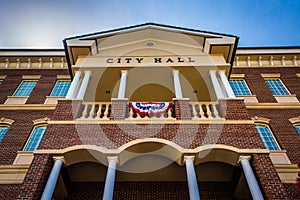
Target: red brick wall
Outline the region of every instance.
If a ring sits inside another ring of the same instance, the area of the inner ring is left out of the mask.
[[[268,118],[271,120],[270,121],[269,125],[276,139],[280,146],[282,150],[287,150],[287,154],[290,159],[292,163],[296,164],[300,159],[300,153],[299,149],[300,145],[300,138],[293,125],[288,119],[295,117],[300,116],[300,110],[292,109],[249,109],[248,112],[250,113],[251,117],[255,117],[255,116]]]
[[[242,99],[230,100],[229,100],[222,99],[218,101],[219,105],[219,108],[220,116],[228,120],[250,120],[250,118],[243,100]]]
[[[111,112],[110,119],[120,120],[124,120],[126,117],[126,115],[128,111],[125,109],[128,109],[128,100],[121,100],[113,99],[112,101]]]
[[[139,138],[146,138],[153,137],[160,138],[172,141],[185,148],[195,148],[202,145],[204,143],[215,144],[215,143],[228,145],[243,149],[260,148],[265,149],[255,129],[254,125],[250,124],[228,124],[224,125],[218,124],[213,125],[203,124],[198,125],[178,124],[168,124],[164,125],[156,124],[148,125],[142,124],[138,125],[126,124],[104,124],[100,125],[90,124],[79,124],[77,125],[49,125],[40,145],[39,149],[59,149],[69,147],[78,144],[88,144],[102,146],[109,148],[115,148]]]
[[[6,101],[7,97],[13,95],[14,92],[18,87],[22,80],[22,75],[41,75],[41,77],[38,81],[37,85],[36,85],[26,103],[35,104],[41,103],[43,104],[46,99],[46,96],[49,96],[56,82],[56,75],[68,75],[69,73],[67,69],[53,69],[49,70],[43,69],[20,70],[16,69],[7,69],[3,70],[0,70],[0,75],[6,75],[6,78],[5,78],[0,86],[0,104],[2,104]]]
[[[55,120],[73,120],[77,118],[80,112],[81,114],[82,112],[82,105],[81,107],[82,101],[80,100],[58,100],[58,104],[57,105],[54,113],[52,119]]]
[[[16,156],[18,151],[22,150],[27,141],[28,138],[31,133],[33,126],[32,120],[48,117],[49,119],[53,113],[52,109],[47,111],[45,110],[34,111],[30,110],[18,110],[14,111],[10,110],[0,110],[0,118],[4,117],[6,118],[15,120],[15,121],[6,134],[0,143],[0,165],[7,165],[12,164]]]
[[[290,199],[288,194],[276,171],[272,163],[272,162],[267,154],[254,154],[252,158],[252,166],[255,173],[261,189],[266,199],[280,200],[285,199]]]
[[[52,157],[49,155],[35,155],[32,163],[28,171],[24,181],[20,188],[18,197],[15,199],[23,199],[21,200],[30,199],[38,200],[40,199],[50,173],[52,168],[53,162]]]
[[[147,200],[151,199],[160,200],[186,200],[190,199],[189,194],[187,182],[115,182],[114,199],[117,200]],[[69,185],[68,190],[69,195],[67,199],[102,199],[103,196],[104,184],[103,182],[92,182],[88,183],[78,182],[74,183],[74,182]],[[235,189],[232,183],[228,182],[198,182],[200,193],[201,199],[233,199],[233,194]]]
[[[16,199],[16,198],[18,195],[18,193],[20,186],[19,184],[1,184],[0,187],[0,199],[3,200],[9,200]]]
[[[175,112],[176,119],[181,120],[190,120],[192,118],[190,106],[189,104],[189,100],[176,99],[176,100],[172,101],[174,102]]]
[[[298,100],[300,100],[300,86],[299,88],[300,81],[300,77],[296,77],[296,73],[300,73],[300,68],[298,67],[286,67],[284,68],[233,68],[232,73],[238,73],[245,74],[245,79],[253,95],[256,95],[257,98],[260,103],[268,102],[269,103],[276,102],[276,101],[264,80],[261,76],[261,74],[280,73],[280,77],[283,82],[290,92],[297,95]]]

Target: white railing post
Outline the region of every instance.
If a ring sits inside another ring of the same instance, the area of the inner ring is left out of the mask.
[[[89,71],[85,71],[83,80],[82,81],[81,86],[78,92],[76,99],[83,100],[84,97],[87,89],[91,74],[91,72]]]
[[[127,75],[128,71],[126,70],[121,70],[121,77],[119,89],[118,94],[118,98],[122,98],[121,99],[125,98],[126,89]]]
[[[226,76],[225,71],[226,70],[220,70],[219,73],[221,80],[222,83],[224,87],[228,98],[235,98],[235,95]]]
[[[106,178],[105,185],[104,189],[103,200],[112,200],[113,198],[114,188],[115,180],[116,168],[118,160],[118,158],[116,157],[108,157],[108,166]]]
[[[79,71],[75,72],[75,75],[68,91],[67,96],[66,94],[66,99],[72,99],[76,97],[76,93],[78,90],[79,85],[80,81],[80,77],[81,73],[82,72]]]
[[[210,70],[209,72],[211,79],[216,95],[218,99],[224,98],[225,97],[222,91],[222,89],[220,85],[219,81],[217,77],[216,70]]]
[[[258,184],[249,162],[250,158],[250,156],[240,156],[238,161],[242,166],[246,179],[247,182],[252,196],[253,200],[262,200],[264,199]]]
[[[173,78],[174,82],[175,94],[176,98],[183,98],[181,85],[179,75],[179,70],[173,70]]]
[[[51,200],[53,195],[54,190],[59,176],[62,165],[64,163],[64,159],[62,158],[55,158],[55,161],[49,177],[48,178],[47,182],[42,195],[41,200]]]
[[[190,200],[200,200],[199,190],[198,187],[196,175],[194,167],[194,156],[184,156],[184,161],[186,165],[186,170],[188,182],[188,186],[189,190]]]

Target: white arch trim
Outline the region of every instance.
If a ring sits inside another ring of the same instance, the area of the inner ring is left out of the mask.
[[[119,165],[122,165],[132,159],[145,154],[149,154],[162,156],[174,161],[179,165],[184,165],[184,156],[195,156],[195,165],[211,161],[227,163],[233,165],[239,165],[238,160],[240,155],[264,154],[270,154],[269,150],[265,149],[241,149],[231,146],[220,144],[210,144],[198,147],[194,149],[185,149],[171,141],[157,138],[147,138],[143,139],[139,139],[131,141],[123,145],[116,149],[108,149],[104,147],[100,147],[95,145],[78,145],[58,150],[38,150],[34,151],[34,154],[50,154],[56,156],[64,156],[66,166],[82,162],[95,162],[101,164],[107,165],[107,157],[112,156],[117,156],[118,158]],[[143,146],[143,148],[139,147]]]

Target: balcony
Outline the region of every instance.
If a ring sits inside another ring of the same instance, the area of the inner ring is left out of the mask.
[[[77,119],[84,120],[111,120],[112,110],[112,102],[83,102]],[[191,120],[214,119],[221,119],[218,108],[217,102],[189,102],[187,110],[191,117]],[[178,120],[178,117],[176,117],[176,113],[178,112],[178,107],[177,109],[174,102],[170,103],[172,105],[165,111],[160,113],[150,114],[142,114],[133,109],[127,101],[125,111],[125,120]],[[180,109],[187,109],[181,107]]]

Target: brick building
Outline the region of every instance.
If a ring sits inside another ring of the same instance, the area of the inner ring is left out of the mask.
[[[150,23],[64,39],[64,49],[0,49],[0,199],[140,199],[292,199],[289,189],[295,184],[298,171],[297,163],[300,159],[300,74],[299,47],[238,48],[238,37],[230,35]]]

